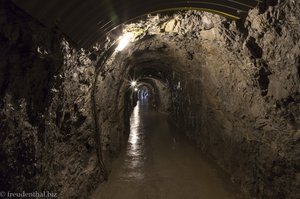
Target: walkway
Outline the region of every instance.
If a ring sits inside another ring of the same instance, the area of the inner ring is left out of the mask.
[[[123,154],[114,163],[113,169],[108,182],[100,185],[98,189],[91,198],[96,199],[233,199],[237,198],[231,183],[225,181],[219,176],[216,168],[203,157],[197,148],[186,139],[179,131],[174,128],[168,120],[167,116],[160,113],[155,112],[145,104],[138,103],[133,112],[130,120],[131,124],[131,130],[127,147]]]

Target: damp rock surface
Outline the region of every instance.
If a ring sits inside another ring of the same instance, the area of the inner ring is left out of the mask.
[[[128,71],[136,67],[135,71],[152,70],[151,77],[155,76],[157,69],[164,75],[155,78],[162,79],[169,83],[171,106],[170,113],[180,127],[185,129],[185,134],[206,153],[218,163],[231,177],[232,181],[239,185],[248,198],[299,198],[299,184],[298,180],[299,166],[299,115],[300,108],[299,93],[300,89],[299,78],[299,26],[295,25],[300,22],[294,18],[299,15],[299,4],[292,1],[286,1],[270,6],[256,8],[250,11],[248,17],[244,20],[231,22],[221,17],[210,14],[193,11],[184,12],[170,16],[150,16],[147,20],[143,20],[127,25],[123,32],[133,32],[136,36],[136,41],[130,45],[126,51],[114,54],[106,64],[106,68],[115,68],[112,70],[122,70],[126,66]]]
[[[13,5],[10,1],[0,0],[0,22],[1,26],[0,33],[0,118],[0,156],[1,160],[0,175],[0,186],[2,191],[19,192],[38,192],[47,191],[55,193],[61,198],[80,198],[89,194],[97,182],[101,181],[102,173],[98,165],[97,157],[90,97],[95,65],[86,51],[76,48],[70,44],[58,30],[46,28],[38,22]]]
[[[48,191],[57,192],[61,198],[84,198],[93,192],[100,182],[106,179],[112,168],[112,160],[117,157],[128,139],[130,114],[135,105],[137,96],[130,84],[134,79],[153,95],[149,99],[157,111],[168,113],[185,135],[228,174],[233,182],[238,185],[246,198],[299,199],[300,137],[300,20],[300,3],[290,0],[265,3],[251,10],[246,18],[236,21],[231,21],[220,16],[209,13],[196,11],[187,11],[164,15],[150,15],[143,19],[124,25],[123,33],[131,33],[134,37],[124,51],[115,51],[117,37],[113,32],[104,43],[98,42],[92,49],[86,50],[78,48],[56,28],[46,27],[16,7],[8,0],[0,0],[0,159],[0,185],[3,190],[18,191]]]

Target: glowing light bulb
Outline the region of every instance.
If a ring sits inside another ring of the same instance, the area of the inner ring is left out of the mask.
[[[122,51],[129,43],[132,39],[133,38],[133,34],[131,33],[125,33],[124,35],[119,38],[119,43],[116,49],[116,51]]]
[[[131,87],[135,87],[137,85],[137,81],[131,81]]]
[[[137,89],[135,86],[134,91],[138,91],[138,87]]]

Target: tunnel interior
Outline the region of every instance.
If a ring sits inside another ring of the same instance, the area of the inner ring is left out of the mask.
[[[107,11],[91,17],[101,9],[91,0],[84,5],[76,1],[61,4],[57,1],[43,3],[32,0],[27,2],[0,0],[0,157],[2,161],[0,168],[0,186],[4,193],[30,193],[47,191],[56,194],[58,198],[102,198],[96,191],[105,192],[114,179],[120,180],[119,174],[129,176],[131,171],[118,166],[122,160],[130,165],[141,158],[143,166],[130,168],[137,173],[143,168],[149,168],[142,175],[149,175],[156,180],[146,183],[136,197],[169,198],[182,187],[195,186],[201,182],[201,167],[197,156],[201,157],[226,177],[211,177],[224,180],[233,187],[239,198],[300,199],[300,10],[299,2],[288,0],[254,2],[238,1],[211,1],[207,4],[196,1],[175,3],[171,0],[161,4],[149,0],[140,11],[136,1],[125,1],[118,5],[113,0],[109,7],[106,1],[101,1]],[[168,183],[180,184],[178,190],[153,189],[168,172],[180,173],[181,168],[184,174],[170,174],[177,179]],[[111,192],[125,195],[134,185],[126,183]],[[167,170],[159,175],[150,169],[151,165],[167,165]],[[184,162],[195,167],[194,177],[199,179],[188,181],[186,176],[193,176],[193,171],[185,167],[175,167]],[[212,180],[203,186],[212,192],[217,181]],[[75,17],[86,9],[92,11],[79,19]],[[173,165],[162,154],[180,161]],[[234,198],[220,191],[214,191],[223,198]],[[172,148],[176,144],[185,146],[183,151]],[[131,183],[138,182],[140,176],[136,174]],[[191,188],[188,194],[197,193]],[[122,11],[133,11],[129,15]],[[67,16],[66,11],[72,11]]]

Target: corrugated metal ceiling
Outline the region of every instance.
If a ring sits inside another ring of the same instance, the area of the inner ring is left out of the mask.
[[[181,8],[182,9],[193,8],[209,10],[226,16],[235,19],[245,16],[247,14],[248,10],[256,6],[260,0],[191,0],[187,1],[175,0],[101,0],[25,0],[13,0],[14,3],[49,27],[57,26],[62,31],[81,47],[88,48],[114,28],[127,21],[146,14],[163,11]]]

